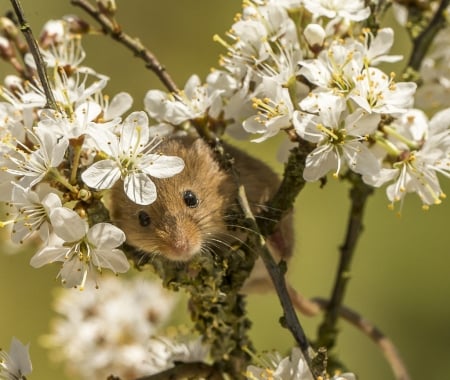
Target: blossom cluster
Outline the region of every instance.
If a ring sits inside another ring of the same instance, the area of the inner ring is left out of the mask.
[[[408,192],[417,193],[426,209],[430,205],[439,204],[444,196],[437,174],[449,177],[450,133],[450,108],[441,109],[430,119],[423,110],[414,108],[417,83],[397,81],[394,73],[387,73],[377,66],[381,63],[386,64],[402,60],[402,55],[388,55],[394,41],[394,31],[390,28],[371,30],[363,26],[370,15],[370,10],[363,1],[244,1],[244,7],[225,38],[214,36],[228,50],[221,60],[221,69],[212,71],[203,85],[195,75],[188,81],[184,90],[176,96],[165,95],[160,91],[150,91],[145,98],[146,110],[160,122],[174,124],[203,115],[203,121],[219,120],[227,124],[226,132],[235,137],[252,136],[254,142],[263,142],[284,130],[291,140],[308,144],[311,149],[303,175],[306,181],[316,181],[330,173],[337,178],[345,175],[348,170],[361,175],[365,183],[375,187],[387,185],[387,195],[393,208],[395,202],[402,201]],[[434,67],[440,62],[443,69],[448,70],[448,61],[445,56],[448,52],[448,38],[437,38],[437,46],[422,67],[423,89],[428,93],[438,87],[447,92],[448,72],[444,75]]]
[[[36,65],[30,53],[25,56],[22,76],[8,75],[0,89],[0,96],[5,100],[0,103],[1,199],[10,205],[11,219],[1,224],[12,225],[11,238],[14,243],[22,243],[37,235],[42,242],[42,248],[31,258],[31,266],[38,267],[57,261],[63,262],[59,275],[64,286],[83,288],[88,278],[105,268],[121,274],[130,268],[126,256],[119,248],[126,239],[122,230],[104,220],[98,223],[89,222],[89,206],[101,198],[103,191],[121,183],[128,197],[138,204],[146,205],[155,201],[157,194],[151,177],[166,178],[178,173],[185,167],[182,158],[164,156],[156,150],[166,129],[150,126],[147,114],[142,111],[131,112],[124,119],[122,115],[130,109],[133,99],[128,93],[122,92],[111,98],[102,93],[109,78],[82,64],[86,54],[81,45],[80,35],[70,32],[69,23],[60,19],[46,23],[40,38],[42,55],[51,73],[49,80],[56,108],[48,108],[44,89],[36,79]],[[0,45],[4,48],[13,44],[5,37],[0,37]],[[14,27],[6,17],[1,23]]]
[[[45,344],[51,351],[55,360],[64,361],[67,372],[79,379],[105,379],[112,373],[122,379],[133,379],[165,370],[173,366],[175,361],[201,361],[206,359],[209,349],[197,338],[191,338],[182,334],[170,338],[164,335],[164,328],[169,321],[176,303],[176,298],[173,294],[163,290],[159,282],[145,279],[141,275],[130,280],[124,279],[120,282],[114,277],[109,276],[104,278],[101,288],[88,287],[84,292],[72,291],[63,291],[58,294],[54,307],[58,315],[52,322],[52,332],[44,337]]]
[[[304,358],[299,347],[294,347],[289,356],[283,358],[278,352],[270,352],[257,358],[258,365],[249,365],[245,374],[247,380],[264,380],[268,379],[279,380],[313,380],[312,375]],[[356,380],[355,374],[348,372],[346,373],[340,373],[326,378],[330,380]]]

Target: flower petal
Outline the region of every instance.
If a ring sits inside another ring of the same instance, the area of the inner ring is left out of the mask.
[[[29,264],[35,268],[39,268],[47,264],[52,263],[56,261],[65,261],[65,255],[69,252],[70,248],[64,247],[45,247],[39,251],[32,257]]]
[[[150,162],[146,161],[148,160],[143,159],[140,165],[141,170],[146,173],[152,176],[159,178],[167,178],[179,173],[183,170],[185,165],[183,159],[179,157],[175,156],[148,155],[148,157],[154,159]]]
[[[146,113],[142,111],[131,113],[125,120],[122,127],[120,139],[119,143],[121,154],[127,154],[131,151],[135,152],[139,152],[147,143],[149,139],[148,117]]]
[[[115,161],[107,159],[96,162],[87,169],[82,173],[81,177],[85,184],[90,187],[98,190],[107,189],[111,188],[120,178],[120,170]]]
[[[145,173],[133,173],[133,174],[126,176],[124,182],[124,190],[127,195],[131,200],[137,204],[143,205],[147,205],[153,203],[156,199],[156,188],[154,184],[150,179]]]
[[[128,259],[122,251],[118,249],[114,249],[110,250],[97,250],[93,253],[92,257],[92,261],[95,266],[109,269],[115,273],[123,273],[129,270],[130,266]]]
[[[88,223],[84,220],[74,211],[65,207],[60,207],[55,209],[50,213],[49,217],[54,230],[55,234],[66,242],[75,242],[79,240],[87,233],[88,229]]]
[[[107,223],[100,223],[93,225],[89,230],[87,234],[88,241],[93,243],[97,248],[102,249],[110,249],[115,248],[121,245],[125,240],[125,234],[122,230],[115,226],[111,224]]]

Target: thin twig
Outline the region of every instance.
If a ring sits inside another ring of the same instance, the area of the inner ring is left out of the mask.
[[[37,43],[33,35],[31,28],[25,18],[22,6],[18,0],[10,0],[13,7],[19,23],[20,28],[25,38],[30,49],[32,55],[36,64],[36,69],[46,97],[46,103],[45,108],[54,109],[52,110],[58,111],[58,107],[52,92],[45,69],[46,68],[46,64],[43,59],[41,54]]]
[[[350,278],[350,269],[357,242],[363,230],[363,218],[365,206],[368,198],[373,192],[373,188],[365,184],[360,177],[355,175],[353,182],[353,186],[350,192],[351,204],[345,241],[340,248],[340,260],[331,297],[322,323],[319,328],[318,335],[318,345],[327,347],[329,349],[334,347],[338,332],[336,326],[339,315],[339,310],[343,302],[344,297],[348,282]]]
[[[413,45],[409,61],[407,67],[417,71],[420,69],[422,61],[424,57],[428,51],[431,44],[434,38],[441,28],[442,28],[447,24],[444,13],[446,9],[450,4],[450,0],[442,0],[432,19],[429,23],[427,27],[413,40]]]
[[[116,23],[112,22],[111,19],[101,12],[87,1],[83,0],[71,0],[71,4],[81,8],[99,23],[104,33],[108,35],[125,46],[137,56],[144,60],[147,68],[154,72],[166,88],[171,92],[178,92],[178,87],[167,72],[165,68],[158,60],[154,54],[137,39],[130,36],[121,30]]]
[[[355,326],[366,335],[380,348],[391,367],[396,379],[399,380],[410,380],[411,378],[405,365],[392,341],[385,335],[384,335],[380,329],[368,320],[364,318],[358,313],[351,309],[345,306],[341,306],[338,310],[339,316]],[[322,309],[328,309],[330,302],[322,298],[314,298],[309,301],[317,305]]]
[[[303,354],[312,374],[316,377],[311,361],[310,350],[310,346],[303,328],[294,309],[285,280],[285,271],[282,264],[277,264],[271,254],[267,246],[264,238],[261,234],[255,218],[250,208],[246,195],[244,186],[239,185],[238,199],[245,216],[252,224],[251,228],[254,232],[259,241],[254,242],[259,253],[270,276],[281,304],[284,314],[283,321],[283,326],[287,328],[292,334]]]
[[[159,373],[152,375],[141,377],[135,380],[175,380],[196,379],[219,380],[223,380],[223,377],[216,368],[201,362],[194,362],[190,363],[177,363],[174,367]]]

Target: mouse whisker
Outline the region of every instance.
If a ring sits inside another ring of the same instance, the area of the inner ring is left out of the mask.
[[[280,221],[279,220],[274,218],[270,218],[256,214],[253,216],[258,220],[265,220],[276,223]],[[236,218],[243,217],[243,214],[227,214],[224,218],[224,220]]]
[[[253,252],[255,252],[253,248],[247,244],[244,240],[232,234],[223,232],[221,235],[228,238],[232,238],[232,241],[228,242],[223,240],[219,240],[218,238],[208,238],[208,244],[211,240],[211,242],[220,243],[224,246],[229,250],[234,250],[233,244],[231,243],[236,242],[245,247]],[[220,247],[216,245],[215,246],[220,249]]]
[[[264,209],[274,211],[282,211],[280,208],[272,207],[264,203],[257,202],[253,202],[250,200],[248,200],[249,205],[261,208],[262,209]],[[239,203],[238,203],[234,202],[236,203],[232,203],[228,206],[233,207],[238,207],[240,206]]]

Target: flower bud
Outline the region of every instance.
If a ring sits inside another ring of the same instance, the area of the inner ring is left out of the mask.
[[[64,21],[68,24],[68,28],[71,33],[78,34],[85,34],[89,32],[90,30],[90,24],[76,15],[67,15],[63,17]]]
[[[307,42],[311,48],[316,49],[322,47],[326,36],[325,30],[318,24],[308,24],[304,30],[304,35]]]
[[[1,32],[3,32],[4,36],[11,39],[16,39],[19,34],[18,28],[17,27],[13,22],[12,20],[6,17],[0,17],[0,28]]]
[[[65,24],[63,20],[49,20],[44,26],[41,33],[40,37],[40,41],[41,45],[45,48],[50,45],[56,44],[62,42],[65,32]]]
[[[19,77],[16,75],[7,75],[4,80],[4,83],[5,87],[14,92],[15,91],[23,88],[23,80]]]
[[[0,36],[0,58],[4,59],[5,61],[9,61],[13,58],[15,57],[14,49],[13,48],[10,42],[6,37]]]
[[[117,9],[116,5],[115,0],[97,0],[97,4],[100,11],[102,13],[109,17],[111,17],[115,15]]]

